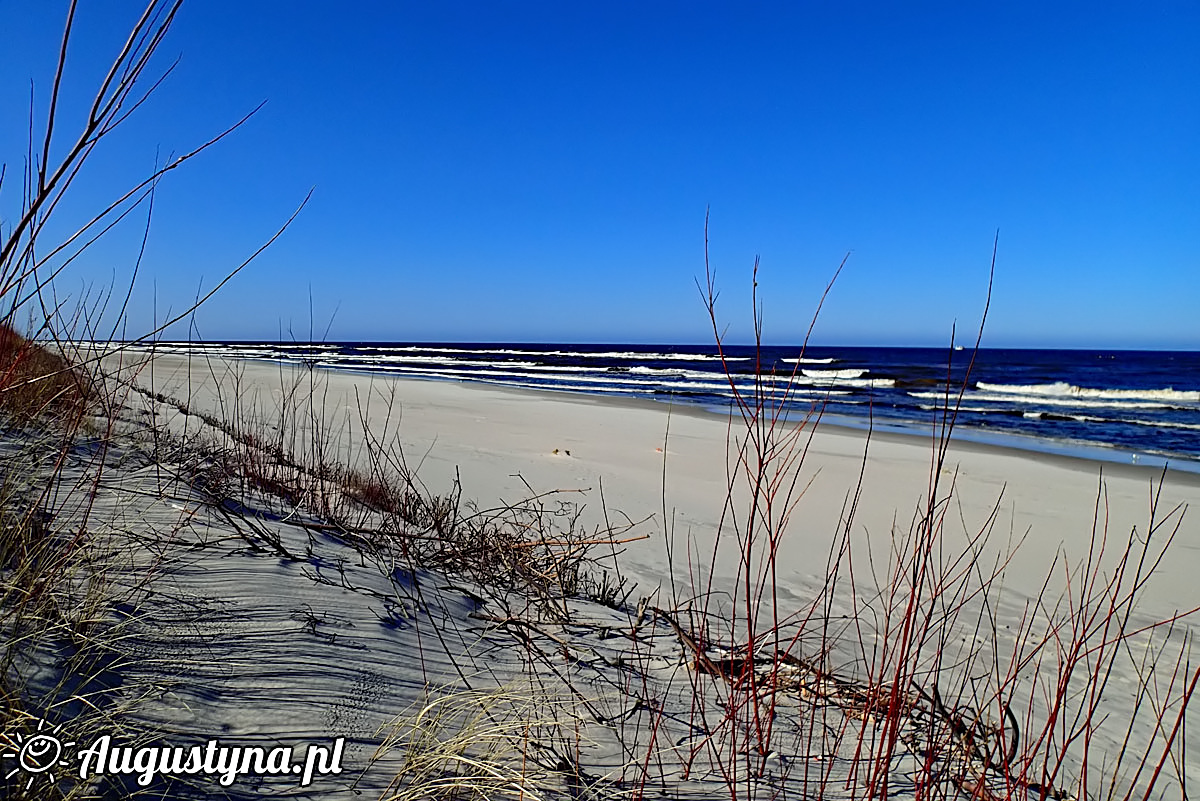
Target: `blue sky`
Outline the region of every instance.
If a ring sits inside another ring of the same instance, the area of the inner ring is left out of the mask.
[[[194,147],[266,99],[251,123],[162,185],[129,325],[137,332],[218,280],[268,237],[314,186],[312,200],[287,234],[198,313],[197,332],[205,338],[308,338],[357,339],[623,342],[705,342],[712,336],[694,281],[704,270],[704,219],[711,208],[711,254],[722,290],[720,312],[734,340],[748,336],[750,267],[758,256],[768,340],[785,343],[801,338],[824,284],[847,252],[850,260],[816,328],[819,343],[937,345],[978,323],[995,231],[1001,231],[995,287],[985,345],[1200,348],[1200,48],[1200,7],[1193,3],[464,3],[367,2],[335,8],[329,4],[194,0],[184,7],[161,53],[182,60],[159,94],[100,151],[62,214],[66,223],[140,178],[159,160]],[[18,173],[24,156],[30,80],[41,103],[48,91],[65,2],[6,5],[0,49],[0,155]],[[77,114],[132,19],[130,2],[84,2],[63,102]],[[62,290],[127,278],[145,220],[116,233],[66,276]],[[17,182],[8,181],[0,212],[11,218]]]

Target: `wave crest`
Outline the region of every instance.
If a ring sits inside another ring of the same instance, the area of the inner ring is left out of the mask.
[[[1200,391],[1178,390],[1169,387],[1161,389],[1121,389],[1117,388],[1105,389],[1081,387],[1063,382],[1042,384],[1015,385],[978,382],[975,387],[982,391],[1006,395],[1045,398],[1072,398],[1092,400],[1114,400],[1200,403]]]
[[[859,379],[869,371],[865,369],[813,370],[806,369],[801,371],[805,377],[813,379]]]

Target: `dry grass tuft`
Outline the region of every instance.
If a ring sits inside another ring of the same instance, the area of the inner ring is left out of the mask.
[[[23,422],[48,414],[77,417],[84,411],[93,394],[91,384],[84,372],[47,346],[24,338],[8,324],[0,323],[0,414],[11,420]]]
[[[549,768],[538,755],[547,731],[557,729],[559,721],[554,709],[547,709],[547,700],[522,690],[501,687],[489,690],[430,690],[426,698],[409,713],[397,717],[375,757],[400,748],[405,753],[404,768],[382,796],[381,801],[415,801],[419,799],[453,799],[457,801],[491,801],[498,798],[527,800],[600,798],[591,782],[565,760],[557,759]]]

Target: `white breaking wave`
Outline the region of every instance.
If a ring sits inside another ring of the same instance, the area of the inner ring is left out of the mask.
[[[638,366],[616,369],[583,365],[549,365],[520,360],[482,360],[420,355],[387,355],[338,354],[325,356],[320,364],[330,367],[396,367],[403,368],[410,364],[415,371],[428,364],[451,371],[464,367],[495,368],[569,377],[579,374],[594,375],[606,380],[620,380],[621,376],[636,377],[644,384],[646,376],[661,379],[679,379],[686,378],[708,380],[724,378],[720,371],[709,371]]]
[[[887,378],[862,378],[869,371],[865,369],[846,369],[844,370],[802,370],[802,375],[795,378],[796,383],[826,387],[874,389],[879,388],[893,388],[896,380]]]
[[[831,364],[838,360],[834,358],[809,358],[800,358],[782,359],[783,362],[793,364]]]
[[[535,369],[539,366],[535,362],[519,361],[499,361],[460,359],[448,359],[443,357],[429,356],[387,355],[370,356],[351,354],[338,354],[322,357],[330,364],[376,365],[391,364],[434,364],[452,366],[466,366],[485,367],[489,366],[518,367],[528,369]]]
[[[1140,419],[1100,417],[1080,414],[1064,414],[1058,419],[1067,418],[1080,422],[1138,425],[1160,428],[1170,428],[1200,431],[1200,424],[1183,423],[1171,421]],[[962,412],[991,413],[998,411],[993,407],[962,407],[958,411]],[[1023,412],[1022,416],[1028,419],[1041,419],[1045,413],[1039,412]],[[921,404],[919,408],[931,411],[935,410],[940,411],[943,407]]]
[[[506,377],[516,379],[528,379],[543,378],[541,374],[492,369],[459,370],[450,365],[443,367],[411,367],[400,365],[387,365],[378,367],[380,372],[443,377],[458,379],[473,379],[479,377]],[[656,386],[646,382],[618,376],[568,374],[557,380],[550,376],[545,376],[547,381],[554,380],[556,386],[578,383],[588,383],[622,385],[631,385],[635,390],[639,387]],[[550,384],[536,384],[536,386],[550,386]]]
[[[394,375],[461,380],[476,380],[487,383],[544,388],[600,390],[611,389],[615,391],[646,392],[681,390],[703,390],[725,395],[730,394],[730,385],[724,381],[713,381],[714,375],[686,370],[703,380],[679,380],[655,381],[633,376],[627,373],[613,373],[596,369],[581,373],[584,368],[566,366],[561,373],[547,366],[537,366],[531,369],[548,371],[543,373],[500,369],[456,369],[462,362],[452,361],[439,366],[411,366],[394,362],[376,365],[373,370]],[[836,390],[807,390],[792,388],[791,395],[795,398],[811,399],[844,394]],[[737,377],[739,391],[748,392],[753,390],[745,378]],[[318,366],[336,367],[339,363],[331,361],[321,361]],[[774,391],[780,391],[787,380],[778,379]],[[535,383],[529,379],[545,378],[548,383]],[[503,363],[492,363],[490,367],[503,367]]]
[[[1009,395],[1043,397],[1120,400],[1170,401],[1196,403],[1200,401],[1200,391],[1176,390],[1172,388],[1156,389],[1102,389],[1081,387],[1063,382],[1056,382],[1048,384],[1013,385],[979,382],[976,387],[982,391]]]
[[[644,366],[635,366],[628,368],[621,368],[632,374],[684,377],[689,374],[698,375],[713,375],[699,371],[675,370],[667,368],[655,368]]]
[[[872,389],[873,388],[893,388],[895,385],[895,379],[875,378],[858,378],[856,379],[838,379],[834,382],[824,381],[816,381],[810,383],[815,383],[821,386],[829,386]]]
[[[579,373],[618,379],[622,376],[651,376],[662,379],[689,378],[708,380],[724,378],[720,372],[662,368],[636,367],[617,370],[596,366],[562,365],[546,365],[527,362],[474,362],[463,360],[441,360],[448,368],[460,365],[473,365],[508,368],[510,366],[532,371],[569,376]]]
[[[125,348],[131,352],[146,353],[153,352],[160,355],[192,355],[198,358],[213,356],[220,358],[233,358],[263,360],[303,361],[305,354],[278,350],[224,347],[219,349],[213,348],[183,348],[166,346],[150,348]],[[318,354],[312,353],[311,358],[317,358]]]
[[[1052,406],[1086,408],[1143,409],[1174,409],[1177,405],[1163,401],[1114,400],[1028,395],[1020,395],[1013,393],[976,393],[966,393],[963,400],[973,402],[1014,404],[1022,403],[1040,406]],[[908,392],[910,397],[926,399],[945,399],[944,393],[936,392]]]
[[[956,409],[952,403],[948,411],[949,414],[962,413],[992,414],[1003,410],[999,410],[995,407],[979,407],[963,406]],[[940,404],[918,404],[918,408],[926,411],[947,412],[946,408]],[[1040,413],[1025,413],[1027,417],[1030,414],[1042,414]]]
[[[434,356],[391,356],[386,354],[454,354],[486,356],[550,357],[571,357],[589,359],[659,360],[672,361],[721,362],[721,356],[712,354],[665,353],[624,351],[584,352],[576,351],[499,348],[460,348],[408,345],[404,346],[362,345],[354,347],[354,351],[380,353],[375,357],[354,353],[338,354],[343,358],[353,358],[389,360],[435,360]],[[121,346],[131,350],[147,350],[152,347],[164,353],[212,352],[222,355],[239,357],[250,356],[275,357],[283,355],[302,355],[307,352],[340,349],[342,345],[318,343],[283,343],[237,344],[194,342],[161,342]],[[731,362],[751,361],[752,357],[739,357],[727,356],[724,361]],[[820,363],[833,360],[813,360]]]
[[[500,355],[513,355],[530,357],[547,356],[590,358],[699,361],[721,361],[719,356],[708,354],[659,353],[623,351],[597,352],[583,352],[552,350],[520,349],[491,349],[481,348],[475,349],[411,346],[360,346],[358,350],[407,352],[477,354]],[[751,357],[726,357],[726,361],[749,361]]]
[[[1200,424],[1195,424],[1181,423],[1170,421],[1158,421],[1131,419],[1123,419],[1101,418],[1083,415],[1071,415],[1074,420],[1086,422],[1118,423],[1168,428],[1175,428],[1189,430],[1200,430]]]
[[[861,377],[869,371],[865,369],[841,369],[839,370],[801,370],[802,374],[806,377],[816,379],[856,379]]]
[[[123,344],[115,343],[119,347],[138,350],[161,349],[169,349],[173,352],[184,352],[190,350],[209,350],[222,352],[236,348],[273,350],[278,349],[296,350],[301,351],[338,349],[340,345],[317,343],[233,343],[187,342],[148,342],[143,342]]]
[[[476,379],[479,383],[497,386],[527,389],[572,392],[609,393],[636,393],[644,391],[636,387],[592,386],[585,387],[566,384],[539,384],[535,383],[502,381],[487,379]]]

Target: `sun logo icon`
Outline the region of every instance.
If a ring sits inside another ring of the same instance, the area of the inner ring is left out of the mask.
[[[19,773],[27,774],[29,779],[25,786],[26,790],[30,789],[39,776],[45,775],[52,785],[56,780],[53,772],[56,767],[69,767],[70,763],[64,757],[64,751],[77,744],[73,741],[64,741],[60,736],[60,726],[56,726],[46,732],[47,725],[45,720],[39,720],[38,726],[35,732],[27,736],[17,732],[11,739],[10,743],[15,739],[15,749],[0,753],[0,759],[16,759],[16,766],[5,775],[5,780],[10,780]]]

